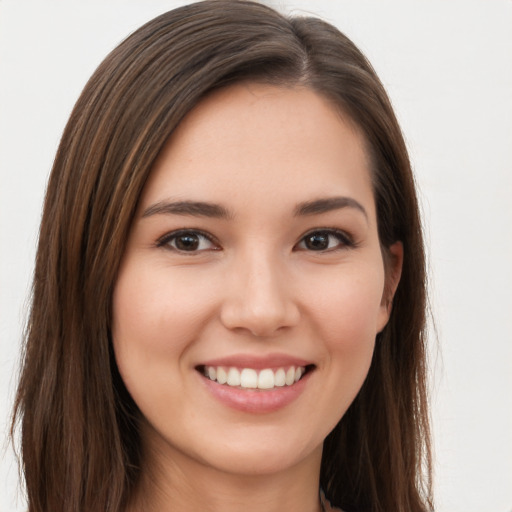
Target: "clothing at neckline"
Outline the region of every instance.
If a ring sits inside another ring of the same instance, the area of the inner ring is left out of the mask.
[[[332,506],[328,499],[326,498],[324,493],[323,490],[320,490],[320,497],[322,509],[322,512],[344,512],[340,509]]]

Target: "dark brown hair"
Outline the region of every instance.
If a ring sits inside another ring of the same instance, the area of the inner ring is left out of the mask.
[[[20,425],[22,459],[30,512],[119,512],[126,505],[139,476],[140,444],[138,425],[139,412],[125,388],[116,367],[110,337],[112,291],[138,200],[155,160],[168,138],[186,114],[210,91],[244,79],[278,85],[308,87],[332,100],[356,123],[366,139],[373,166],[372,172],[382,252],[398,239],[403,242],[405,256],[402,277],[395,296],[390,321],[378,338],[368,377],[353,404],[325,442],[321,470],[321,485],[331,502],[347,511],[423,512],[432,508],[429,430],[426,389],[425,318],[426,299],[423,243],[414,182],[403,137],[386,93],[368,61],[347,37],[325,22],[312,18],[287,18],[260,4],[247,1],[211,0],[173,10],[147,23],[121,43],[102,63],[86,85],[65,128],[48,185],[39,239],[31,309],[26,334],[23,365],[15,406],[13,429]]]

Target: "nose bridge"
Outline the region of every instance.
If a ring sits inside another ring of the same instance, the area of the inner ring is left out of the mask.
[[[286,267],[281,257],[270,249],[256,251],[246,251],[238,255],[230,269],[229,274],[222,314],[222,319],[225,326],[231,329],[245,329],[257,336],[270,336],[285,327],[291,327],[297,323],[299,316],[297,305],[294,299],[290,280],[287,276]]]

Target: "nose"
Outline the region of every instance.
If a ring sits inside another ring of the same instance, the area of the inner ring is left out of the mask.
[[[258,337],[273,337],[285,329],[295,326],[299,322],[300,314],[298,304],[294,299],[293,284],[281,265],[276,262],[274,258],[262,256],[253,255],[241,258],[239,262],[230,269],[230,273],[226,283],[225,294],[221,310],[221,321],[225,327],[231,330],[244,330]]]

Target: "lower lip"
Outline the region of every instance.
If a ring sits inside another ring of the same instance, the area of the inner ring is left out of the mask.
[[[297,399],[304,390],[308,380],[312,372],[308,372],[297,382],[290,386],[276,387],[269,390],[242,389],[230,386],[213,381],[204,376],[199,375],[212,395],[223,404],[231,408],[241,411],[256,414],[269,413],[277,411],[285,407]]]

